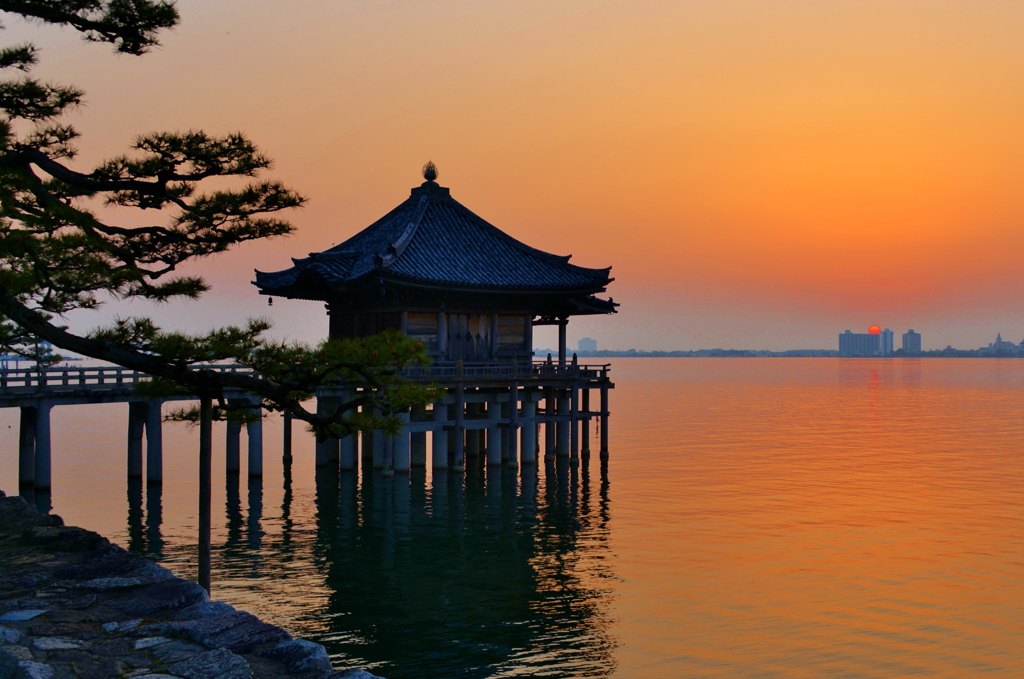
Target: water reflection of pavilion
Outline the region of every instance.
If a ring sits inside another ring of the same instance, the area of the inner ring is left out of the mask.
[[[592,476],[588,463],[573,467],[564,459],[525,473],[487,464],[480,458],[470,461],[465,474],[438,472],[429,480],[424,470],[412,470],[408,483],[396,483],[378,470],[365,470],[360,476],[333,468],[317,470],[315,507],[293,507],[289,474],[280,515],[266,517],[260,479],[248,480],[248,492],[243,495],[237,477],[228,479],[224,521],[226,539],[214,551],[215,582],[246,582],[252,596],[289,594],[288,576],[317,581],[317,596],[303,603],[309,587],[295,586],[292,601],[307,612],[289,625],[298,633],[323,643],[336,658],[372,667],[387,677],[482,677],[544,670],[544,676],[605,676],[614,669],[609,619],[609,509],[607,462]],[[139,499],[129,503],[129,549],[176,562],[188,550],[160,537],[159,510],[148,497],[145,512]],[[296,528],[291,513],[315,511],[315,530]],[[292,610],[281,610],[279,620],[292,616]]]

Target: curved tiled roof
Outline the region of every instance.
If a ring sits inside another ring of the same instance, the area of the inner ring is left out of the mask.
[[[293,259],[294,266],[283,271],[266,273],[257,271],[255,284],[265,293],[287,295],[292,289],[342,286],[359,281],[375,273],[426,285],[513,291],[598,291],[610,282],[609,269],[584,268],[569,263],[570,257],[553,255],[530,247],[506,234],[481,218],[451,197],[448,190],[430,181],[413,190],[409,198],[381,219],[341,244],[303,259]]]

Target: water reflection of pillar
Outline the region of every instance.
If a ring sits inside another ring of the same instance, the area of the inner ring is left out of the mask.
[[[225,545],[225,549],[234,549],[240,544],[242,536],[242,526],[243,522],[240,501],[240,476],[236,473],[227,473],[225,481],[225,504],[227,536]]]
[[[410,472],[409,486],[410,490],[410,520],[414,523],[421,523],[426,515],[426,497],[427,493],[426,486],[426,471],[425,467],[414,467]]]
[[[495,466],[488,466],[486,475],[485,486],[486,507],[487,507],[489,522],[500,520],[502,499],[502,468],[499,464]]]
[[[521,485],[522,485],[521,496],[524,510],[528,511],[531,515],[536,512],[537,506],[538,476],[538,469],[536,464],[528,467],[524,467],[521,474],[522,478]]]
[[[332,467],[318,467],[315,471],[315,481],[316,487],[315,502],[317,510],[317,525],[321,535],[328,536],[336,534],[338,526],[338,515],[340,486],[339,471]]]
[[[428,509],[428,513],[437,521],[445,521],[449,514],[449,490],[450,480],[447,471],[435,472],[432,477]]]
[[[281,544],[283,549],[287,549],[291,542],[292,535],[293,523],[291,516],[292,492],[292,478],[291,457],[290,454],[283,468],[283,491],[281,509],[281,520],[282,524],[281,533]]]
[[[254,569],[258,568],[257,558],[262,544],[262,529],[261,525],[263,501],[262,479],[250,477],[248,481],[248,505],[247,540],[249,549],[252,550],[251,557],[254,561],[253,565]]]
[[[163,554],[164,541],[161,534],[162,518],[162,484],[149,484],[146,489],[146,527],[147,555],[151,558],[160,558]]]
[[[340,470],[339,475],[339,525],[342,530],[353,531],[358,524],[358,508],[359,500],[358,496],[359,488],[357,472],[350,470]]]
[[[128,528],[128,542],[127,549],[131,552],[141,554],[145,552],[143,517],[143,486],[141,478],[128,478],[127,488],[128,510],[127,520]]]

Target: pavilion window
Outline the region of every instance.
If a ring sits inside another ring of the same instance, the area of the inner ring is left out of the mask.
[[[436,352],[438,349],[438,313],[410,312],[407,315],[406,330],[406,334],[413,339],[423,344],[428,352]]]
[[[498,351],[502,353],[527,352],[527,330],[529,319],[526,315],[503,315],[499,314],[497,318],[497,329]]]

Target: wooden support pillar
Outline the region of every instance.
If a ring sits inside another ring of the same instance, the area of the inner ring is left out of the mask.
[[[488,420],[486,453],[488,465],[500,465],[502,461],[501,456],[501,436],[499,426],[501,418],[501,407],[496,398],[487,403],[487,411],[486,416]]]
[[[283,449],[282,460],[285,465],[289,465],[292,460],[292,431],[293,419],[291,413],[285,412],[283,415]]]
[[[226,424],[225,471],[230,474],[240,472],[240,442],[241,422],[236,419],[227,419]]]
[[[591,452],[590,447],[590,418],[589,414],[590,408],[590,390],[586,388],[581,389],[582,403],[581,409],[584,414],[580,423],[581,429],[581,454],[585,456]]]
[[[432,465],[433,469],[448,469],[448,450],[449,432],[444,429],[444,425],[448,420],[448,406],[440,402],[436,402],[433,408],[433,420],[436,423],[432,432]]]
[[[500,428],[500,435],[501,457],[503,463],[509,461],[509,443],[510,439],[509,437],[511,416],[510,415],[510,403],[500,403],[501,413],[501,422],[505,425]]]
[[[567,356],[566,339],[568,318],[562,318],[558,320],[558,340],[559,362],[559,368],[563,370],[566,366]]]
[[[35,480],[35,431],[37,412],[35,407],[28,406],[20,408],[19,453],[19,487],[33,487]]]
[[[357,434],[350,434],[350,435],[340,438],[338,442],[339,452],[339,469],[345,471],[357,470],[358,446]],[[356,394],[351,390],[347,390],[342,393],[342,398],[343,402],[349,402],[355,398]]]
[[[536,413],[536,402],[533,400],[531,391],[524,392],[523,410],[522,445],[522,454],[521,456],[523,465],[530,464],[536,464],[537,458],[537,426],[534,420]]]
[[[35,422],[35,454],[34,459],[35,465],[34,484],[36,489],[48,490],[51,486],[51,441],[50,414],[51,404],[44,400],[39,400],[36,407],[37,411]]]
[[[143,475],[143,439],[147,416],[148,404],[144,402],[129,402],[127,454],[127,478],[132,479],[141,479]]]
[[[448,333],[447,322],[448,318],[446,312],[438,312],[438,328],[437,345],[438,351],[443,359],[447,354],[447,343]]]
[[[545,459],[554,459],[556,438],[556,423],[550,419],[544,424],[545,436]],[[545,391],[545,415],[550,417],[555,414],[555,402],[554,389],[549,387]]]
[[[603,384],[601,388],[600,441],[600,460],[607,460],[609,455],[608,448],[608,422],[609,416],[608,387]]]
[[[570,418],[569,422],[570,432],[570,461],[578,464],[579,454],[579,408],[578,403],[579,397],[577,385],[574,383],[571,388],[570,399]]]
[[[407,472],[411,470],[411,449],[410,442],[411,438],[407,426],[410,420],[410,414],[408,411],[396,414],[403,423],[403,427],[393,440],[393,467],[394,471]]]
[[[465,434],[464,421],[464,412],[465,408],[463,383],[459,382],[456,387],[455,420],[455,427],[454,431],[455,439],[455,449],[453,469],[458,472],[465,471],[464,450],[464,438]],[[461,360],[459,363],[461,369]]]
[[[257,417],[254,421],[248,422],[246,426],[247,430],[248,458],[248,477],[253,478],[262,477],[263,471],[263,430],[262,411],[258,401],[254,405],[254,411]]]
[[[162,469],[162,409],[163,399],[156,398],[149,401],[147,407],[145,428],[146,442],[146,477],[147,483],[152,484],[162,483],[163,478]]]
[[[507,431],[508,453],[508,462],[510,467],[519,467],[519,387],[518,382],[513,381],[509,391],[510,397],[508,408],[508,414],[509,425]]]

